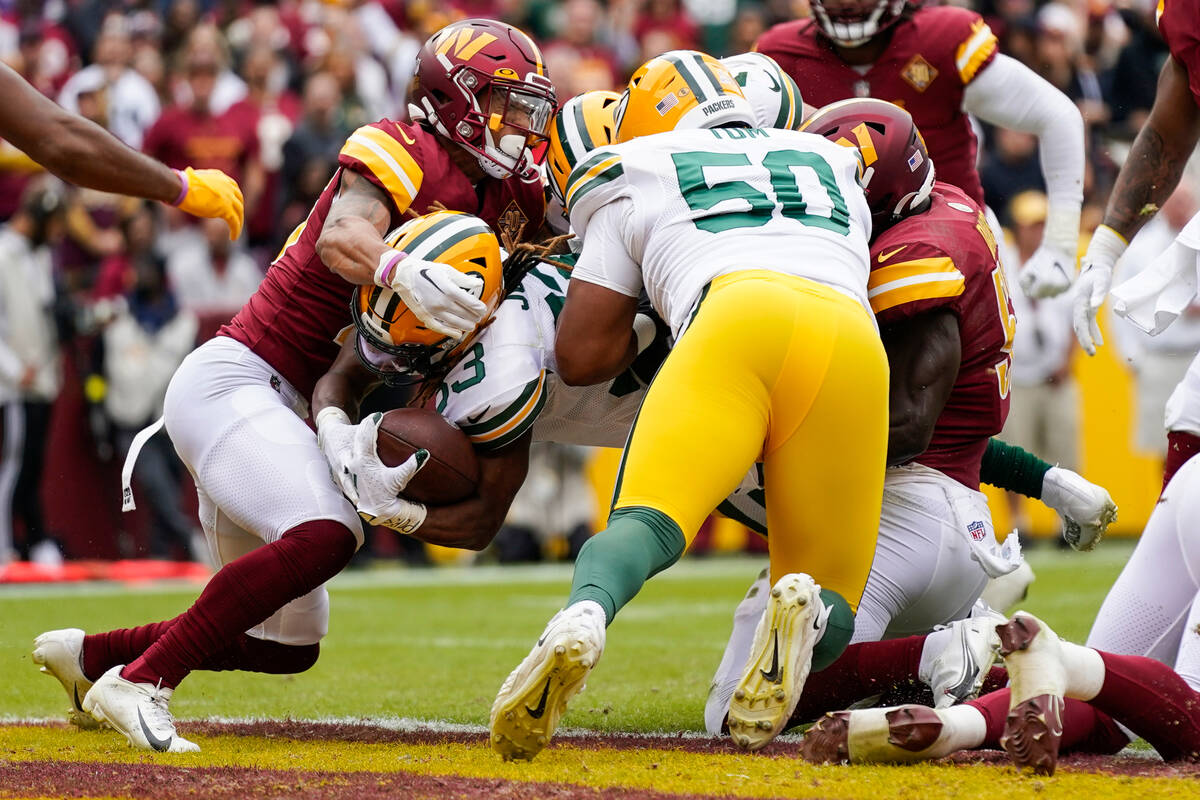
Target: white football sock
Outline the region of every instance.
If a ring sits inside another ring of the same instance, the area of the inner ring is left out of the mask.
[[[1061,660],[1067,677],[1066,696],[1085,701],[1093,699],[1100,691],[1103,685],[1106,672],[1104,663],[1098,651],[1094,649],[1061,640]]]

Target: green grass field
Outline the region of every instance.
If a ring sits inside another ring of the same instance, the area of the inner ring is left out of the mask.
[[[571,578],[568,564],[537,567],[466,567],[423,569],[381,569],[343,574],[331,584],[332,620],[318,665],[302,675],[282,677],[239,673],[196,673],[181,687],[171,705],[177,718],[404,718],[484,725],[498,685],[530,648],[544,624],[565,599]],[[573,703],[563,725],[600,731],[661,732],[702,729],[703,700],[729,630],[732,610],[761,565],[748,558],[687,559],[651,581],[611,627],[604,657],[589,680],[588,690]],[[0,586],[0,669],[7,679],[0,684],[0,717],[7,719],[62,719],[68,703],[57,683],[37,673],[28,656],[33,637],[42,630],[72,626],[95,631],[168,618],[184,610],[198,593],[196,585],[142,587],[90,586]],[[1038,576],[1023,607],[1045,618],[1065,638],[1082,642],[1104,594],[1132,550],[1129,542],[1110,541],[1090,555],[1041,548],[1027,554]]]

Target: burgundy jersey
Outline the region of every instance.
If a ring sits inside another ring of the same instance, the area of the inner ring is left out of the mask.
[[[989,438],[1001,431],[1008,412],[1011,353],[1016,321],[992,233],[979,206],[955,187],[937,182],[929,211],[899,222],[879,236],[872,249],[868,295],[886,340],[887,326],[934,309],[947,308],[958,318],[962,355],[957,379],[938,419],[928,449],[914,460],[939,470],[971,488],[978,489],[980,463]]]
[[[1200,7],[1195,0],[1159,0],[1157,8],[1157,21],[1160,32],[1168,45],[1171,56],[1182,65],[1187,72],[1190,88],[1197,106],[1200,106]]]
[[[959,187],[982,205],[983,191],[976,167],[976,139],[963,108],[963,89],[995,58],[997,38],[978,14],[953,6],[922,7],[893,26],[887,50],[862,74],[840,57],[812,19],[779,24],[762,35],[754,49],[775,59],[796,82],[806,103],[817,106],[854,97],[871,97],[886,100],[904,108],[913,116],[935,165],[938,178]]]
[[[486,178],[477,187],[457,168],[434,134],[420,127],[386,120],[356,129],[339,153],[339,167],[305,220],[289,236],[256,293],[220,333],[242,342],[275,368],[306,398],[337,355],[342,331],[351,325],[350,300],[354,287],[325,266],[314,249],[337,188],[342,170],[355,171],[382,189],[392,202],[392,228],[403,222],[406,212],[429,213],[436,202],[448,209],[474,214],[514,241],[521,241],[539,229],[545,213],[541,183],[511,178],[502,181]]]

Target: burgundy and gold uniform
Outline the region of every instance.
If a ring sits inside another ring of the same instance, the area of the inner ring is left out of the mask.
[[[780,24],[767,31],[757,42],[756,50],[774,58],[799,86],[806,103],[818,106],[853,97],[872,97],[890,101],[906,109],[913,117],[924,138],[941,179],[961,188],[981,206],[985,200],[976,167],[977,142],[966,115],[962,110],[964,89],[995,57],[998,40],[979,14],[960,8],[937,6],[918,9],[891,28],[891,41],[879,59],[863,74],[844,61],[811,19]]]
[[[1159,0],[1156,13],[1159,30],[1167,44],[1172,57],[1181,64],[1188,73],[1189,85],[1196,104],[1200,107],[1200,8],[1194,0]]]
[[[901,221],[880,235],[873,247],[868,296],[881,328],[935,309],[946,308],[958,317],[962,357],[956,381],[936,424],[928,449],[914,460],[938,470],[973,489],[978,489],[980,463],[989,438],[1001,430],[1008,412],[1011,353],[1016,321],[991,231],[979,206],[953,186],[936,182],[930,210]]]
[[[339,168],[305,220],[290,235],[259,288],[233,320],[218,332],[245,344],[279,372],[306,398],[336,356],[341,331],[351,324],[349,306],[353,286],[325,266],[314,248],[338,186],[341,170],[355,171],[383,190],[392,204],[391,228],[401,223],[408,213],[424,214],[434,210],[434,203],[478,216],[498,231],[519,242],[537,230],[545,213],[541,185],[514,177],[504,180],[484,179],[477,189],[451,159],[436,135],[419,126],[386,120],[359,128],[348,138],[339,155]]]

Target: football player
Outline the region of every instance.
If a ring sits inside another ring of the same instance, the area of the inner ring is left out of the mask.
[[[863,99],[839,101],[815,111],[802,129],[860,149],[867,172],[866,193],[877,213],[868,292],[890,363],[889,433],[879,543],[855,623],[853,643],[912,636],[969,616],[988,580],[1015,570],[1021,563],[1014,536],[998,547],[986,498],[978,489],[985,452],[990,452],[992,473],[1023,476],[1010,483],[1023,495],[1045,495],[1050,504],[1066,509],[1067,526],[1069,542],[1078,549],[1092,549],[1117,511],[1105,491],[1064,470],[1034,470],[1027,454],[1014,452],[990,438],[1002,429],[1008,406],[1012,340],[1016,322],[991,230],[978,204],[954,187],[935,179],[911,116],[890,102]],[[760,576],[734,614],[734,628],[705,706],[706,729],[718,733],[750,648],[754,622],[767,602],[765,579]],[[959,701],[978,689],[990,662],[988,616],[954,629],[973,646],[957,648],[978,663],[961,676],[929,677],[940,668],[929,656],[946,648],[925,648],[920,671],[934,687],[937,705]],[[847,680],[857,685],[858,670],[839,670],[836,663],[816,678],[817,703],[840,694]],[[722,507],[732,515],[764,500],[762,491],[740,492]],[[897,642],[874,649],[902,659],[907,645]],[[793,723],[811,719],[814,705],[806,702]]]
[[[0,93],[6,99],[0,106],[0,135],[53,174],[74,184],[107,192],[144,198],[171,204],[190,214],[201,217],[220,218],[229,226],[230,239],[238,239],[243,223],[243,196],[236,182],[218,169],[173,169],[127,146],[103,128],[79,115],[70,113],[38,91],[7,65],[0,65]]]
[[[919,0],[812,0],[813,18],[776,25],[761,36],[754,49],[772,57],[805,89],[806,101],[819,107],[838,100],[868,96],[893,102],[909,112],[923,134],[942,180],[958,187],[983,208],[984,198],[976,166],[976,140],[967,113],[992,124],[1037,134],[1050,207],[1041,246],[1023,267],[1019,282],[1030,296],[1050,296],[1066,290],[1074,277],[1085,164],[1084,125],[1080,112],[1066,96],[1017,60],[997,52],[997,39],[978,13],[954,6],[921,6]],[[990,213],[996,237],[1001,230]]]
[[[642,289],[677,341],[648,389],[627,444],[609,527],[587,542],[580,554],[568,606],[551,620],[533,650],[505,681],[491,711],[492,746],[505,758],[531,758],[542,749],[603,650],[606,625],[647,579],[676,561],[708,515],[762,455],[766,485],[788,486],[767,500],[773,588],[729,722],[741,747],[760,748],[783,728],[813,663],[820,669],[844,649],[874,552],[886,443],[887,363],[867,300],[867,242],[871,223],[856,152],[807,133],[753,128],[754,114],[732,75],[713,58],[693,51],[673,51],[651,60],[635,72],[617,110],[617,146],[596,149],[572,171],[565,197],[573,228],[584,242],[557,328],[555,350],[559,376],[567,385],[608,382],[629,366],[639,350],[634,319]],[[826,537],[831,525],[838,529],[836,554]]]
[[[413,96],[421,121],[408,125],[387,120],[357,129],[342,146],[338,168],[305,222],[290,235],[259,290],[218,336],[192,353],[176,373],[166,395],[164,415],[169,434],[198,485],[201,521],[215,558],[222,564],[190,610],[173,620],[86,637],[76,628],[39,636],[34,658],[66,686],[78,718],[85,713],[118,729],[137,747],[176,752],[198,749],[177,735],[167,704],[172,692],[192,669],[238,669],[286,673],[303,671],[314,663],[327,627],[329,598],[322,584],[345,566],[363,539],[359,515],[332,478],[320,446],[305,421],[312,385],[334,359],[354,285],[377,285],[394,291],[427,329],[457,343],[484,318],[499,286],[452,266],[388,247],[382,236],[406,216],[438,206],[473,213],[515,242],[540,228],[545,205],[528,146],[544,134],[555,102],[537,45],[519,29],[491,20],[463,20],[434,33],[420,51]],[[358,506],[368,513],[383,505],[419,466],[417,459],[388,471],[375,458],[358,461]]]
[[[1131,733],[1147,739],[1165,760],[1200,760],[1200,544],[1194,522],[1200,515],[1200,459],[1192,458],[1177,471],[1154,510],[1132,556],[1100,608],[1085,647],[1060,640],[1044,622],[1021,612],[998,628],[1011,686],[952,708],[937,710],[915,705],[828,714],[808,731],[802,744],[801,755],[813,762],[904,762],[939,758],[961,749],[1005,748],[1016,765],[1052,775],[1060,752],[1116,753],[1129,743]]]

